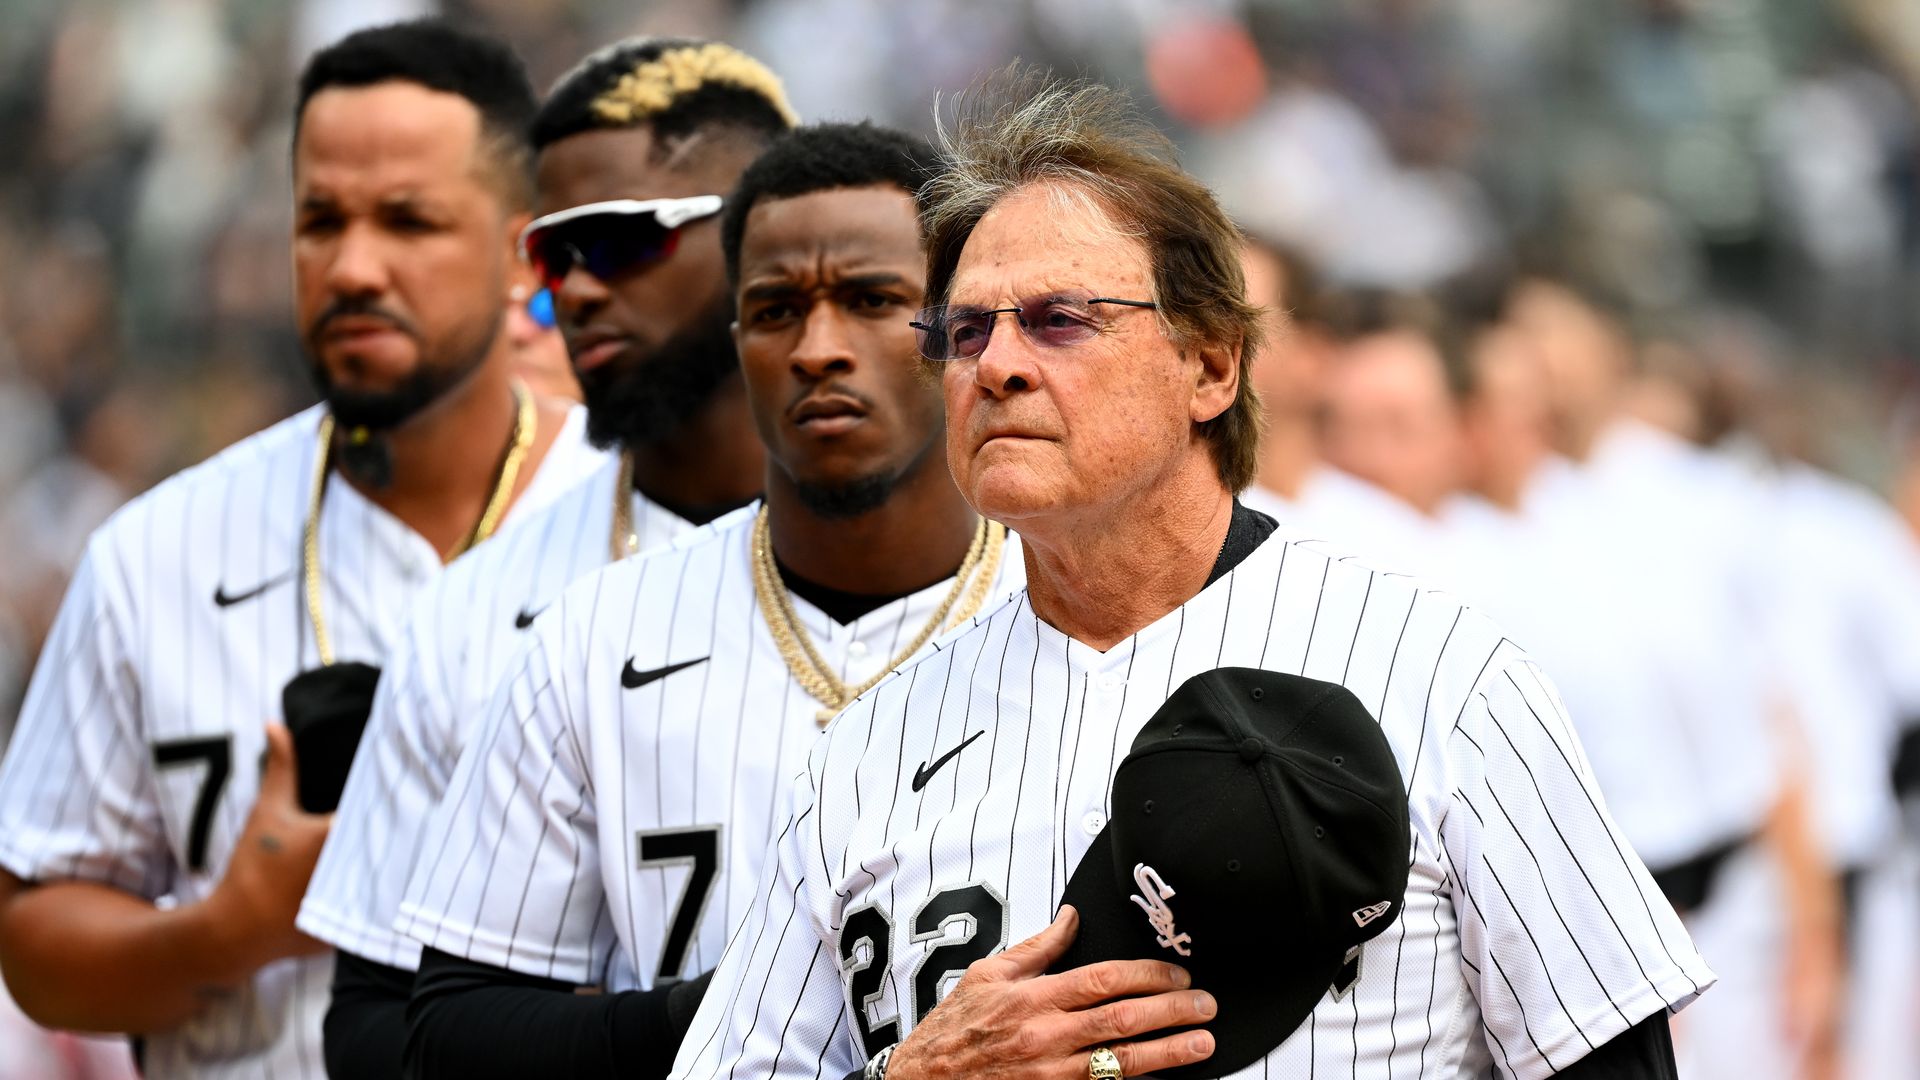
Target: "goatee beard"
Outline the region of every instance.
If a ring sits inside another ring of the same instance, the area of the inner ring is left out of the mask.
[[[337,425],[349,432],[360,431],[374,437],[400,426],[465,382],[484,363],[504,326],[505,308],[495,308],[489,321],[470,333],[444,340],[439,350],[431,350],[412,324],[367,301],[348,299],[338,301],[317,318],[305,338],[310,376],[321,399],[325,401]],[[413,339],[420,352],[414,369],[397,386],[376,392],[336,386],[320,357],[320,341],[331,318],[346,315],[373,315],[390,321],[396,328]]]
[[[730,298],[713,306],[694,323],[645,355],[604,365],[579,376],[587,412],[586,427],[589,440],[601,449],[641,446],[665,440],[705,406],[728,377],[739,369],[730,326],[733,314]]]

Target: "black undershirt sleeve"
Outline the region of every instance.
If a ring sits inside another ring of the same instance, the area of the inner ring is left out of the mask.
[[[404,1076],[418,1080],[488,1080],[538,1076],[572,1078],[666,1078],[711,975],[647,991],[581,995],[573,985],[478,963],[425,948],[407,1012]]]
[[[329,1077],[397,1080],[401,1075],[401,1059],[407,1031],[406,1010],[415,974],[342,951],[337,953],[329,1007],[323,1022],[323,1053]]]
[[[1661,1009],[1558,1073],[1565,1080],[1677,1080],[1677,1071],[1666,1009]]]

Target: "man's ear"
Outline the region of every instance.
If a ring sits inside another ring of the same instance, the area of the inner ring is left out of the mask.
[[[1240,360],[1244,345],[1237,341],[1229,345],[1205,344],[1191,349],[1189,353],[1199,361],[1195,369],[1195,381],[1190,407],[1190,419],[1195,423],[1204,423],[1223,415],[1233,404],[1238,397],[1241,374]]]
[[[507,282],[511,295],[516,294],[521,298],[530,296],[541,287],[531,266],[519,253],[519,236],[532,219],[531,213],[522,211],[509,215],[506,222],[506,241],[508,248],[509,269]]]

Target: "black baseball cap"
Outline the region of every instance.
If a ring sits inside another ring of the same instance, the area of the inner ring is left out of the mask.
[[[1411,836],[1406,793],[1396,759],[1376,720],[1344,686],[1297,676],[1248,668],[1220,668],[1197,675],[1180,686],[1139,732],[1112,780],[1111,817],[1071,876],[1061,900],[1079,911],[1080,927],[1071,948],[1050,970],[1058,972],[1108,959],[1158,958],[1183,966],[1218,1003],[1217,1018],[1205,1025],[1217,1044],[1209,1060],[1155,1074],[1179,1078],[1217,1077],[1244,1068],[1284,1041],[1332,987],[1350,952],[1387,929],[1399,916],[1410,870]]]
[[[299,673],[282,690],[282,717],[294,744],[298,797],[303,809],[310,813],[330,813],[336,810],[374,704],[381,668],[360,662],[344,661]]]

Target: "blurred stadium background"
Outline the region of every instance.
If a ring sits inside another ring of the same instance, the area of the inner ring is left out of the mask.
[[[1884,494],[1920,531],[1920,2],[1906,0],[530,0],[0,0],[0,477],[0,746],[85,535],[133,493],[311,400],[290,318],[288,147],[293,76],[311,50],[359,26],[433,12],[470,19],[514,41],[541,87],[594,46],[637,32],[723,37],[769,62],[807,120],[865,117],[930,131],[935,98],[1016,57],[1130,88],[1248,227],[1305,255],[1330,284],[1418,291],[1476,267],[1546,268],[1579,282],[1666,350],[1645,358],[1682,381],[1708,371],[1763,374],[1803,456]]]
[[[1418,287],[1492,258],[1571,271],[1649,326],[1727,325],[1793,382],[1825,464],[1894,496],[1920,416],[1920,5],[1907,0],[1258,0],[1243,3],[1158,0],[637,0],[5,0],[0,49],[0,296],[0,549],[0,702],[15,702],[82,536],[128,495],[307,400],[288,309],[288,112],[293,74],[311,49],[359,25],[441,10],[505,33],[543,86],[592,46],[635,31],[721,36],[768,60],[808,119],[867,117],[925,131],[935,97],[1016,56],[1131,87],[1245,223],[1306,253],[1334,283]]]

